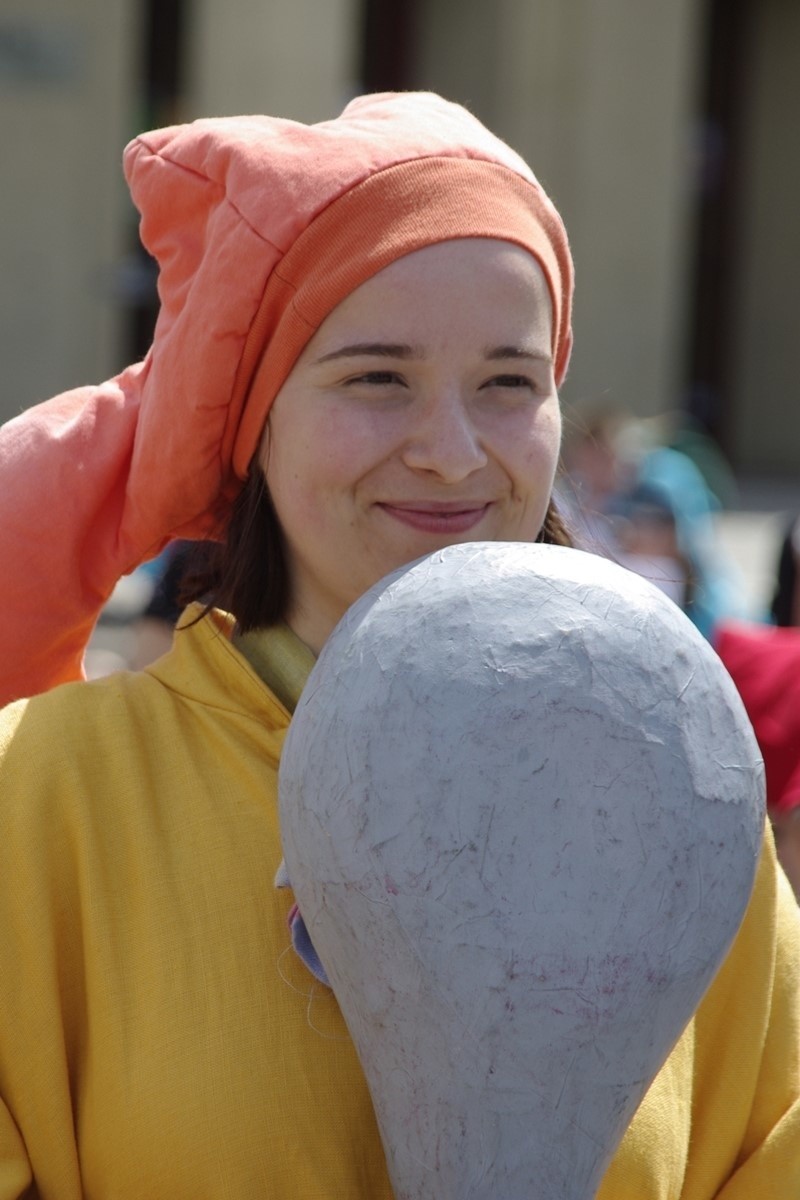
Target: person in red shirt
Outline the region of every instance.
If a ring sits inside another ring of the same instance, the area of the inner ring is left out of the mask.
[[[715,641],[717,651],[740,693],[764,758],[767,790],[767,804],[776,840],[778,857],[800,901],[800,629],[753,625],[729,621],[718,628]]]

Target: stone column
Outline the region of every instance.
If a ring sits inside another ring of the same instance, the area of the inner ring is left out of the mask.
[[[139,45],[136,4],[131,0],[52,0],[5,0],[0,18],[0,157],[3,179],[3,219],[0,223],[0,357],[3,379],[0,395],[0,420],[10,418],[27,405],[75,385],[99,381],[122,366],[117,268],[123,256],[130,217],[121,167],[121,151],[132,132],[132,82]]]
[[[196,0],[189,35],[189,57],[187,106],[190,116],[229,115],[245,112],[259,112],[309,122],[335,117],[353,93],[359,37],[357,0],[271,0],[267,5],[261,0]]]

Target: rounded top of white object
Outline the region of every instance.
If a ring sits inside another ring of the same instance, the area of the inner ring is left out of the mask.
[[[446,757],[470,732],[480,740],[481,755],[491,759],[493,747],[506,759],[514,725],[528,752],[544,754],[554,766],[559,745],[575,765],[576,736],[601,745],[613,735],[680,743],[692,760],[693,789],[709,789],[721,802],[735,804],[741,799],[732,778],[743,776],[743,795],[753,797],[753,779],[762,775],[761,758],[740,698],[715,652],[672,601],[646,580],[600,557],[569,548],[527,543],[475,543],[450,546],[385,578],[350,608],[327,642],[296,711],[283,755],[284,777],[301,740],[303,758],[314,750],[306,742],[309,725],[330,730],[347,724],[351,744],[411,721],[416,743],[404,750],[409,761],[420,753],[417,711],[422,704],[429,715],[428,729],[437,758]],[[725,765],[708,752],[713,745],[732,738],[736,747]],[[580,765],[601,778],[604,754]]]

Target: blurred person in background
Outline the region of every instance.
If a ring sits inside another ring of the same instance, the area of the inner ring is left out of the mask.
[[[640,420],[618,407],[605,407],[573,422],[566,430],[560,486],[567,514],[581,545],[615,560],[650,579],[676,600],[707,639],[720,619],[743,616],[739,582],[734,568],[722,550],[715,519],[721,505],[693,460],[683,451],[654,440],[662,426],[652,420]]]
[[[766,777],[768,810],[775,836],[778,856],[796,895],[800,901],[800,630],[736,622],[724,622],[715,629],[714,645],[742,697],[764,758]]]
[[[782,627],[793,626],[800,626],[800,515],[793,517],[782,539],[779,551],[774,592],[772,597],[771,612],[775,624]]]

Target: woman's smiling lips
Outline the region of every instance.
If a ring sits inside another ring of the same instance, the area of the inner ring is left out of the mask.
[[[416,530],[436,534],[463,534],[478,525],[490,507],[490,503],[477,504],[473,501],[448,502],[420,501],[401,503],[379,503],[378,507],[394,519]]]

